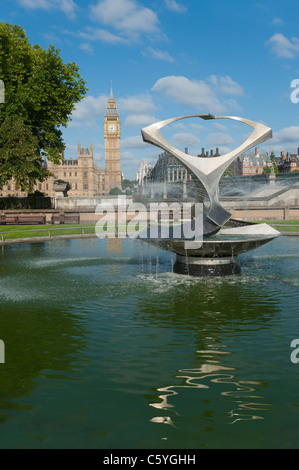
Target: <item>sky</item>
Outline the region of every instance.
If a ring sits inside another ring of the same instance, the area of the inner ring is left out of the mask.
[[[260,146],[261,152],[272,151],[278,156],[282,150],[296,153],[299,146],[299,2],[295,0],[273,0],[269,1],[237,0],[90,0],[0,0],[0,21],[20,25],[25,31],[31,44],[38,44],[46,50],[51,43],[58,49],[64,62],[74,62],[79,66],[82,77],[87,82],[88,92],[81,102],[77,104],[67,128],[62,128],[64,141],[66,145],[65,158],[76,158],[78,141],[86,149],[92,141],[98,166],[105,167],[103,125],[111,81],[121,122],[121,169],[126,179],[134,179],[143,159],[154,165],[161,150],[142,141],[141,129],[157,121],[192,114],[210,113],[216,116],[238,116],[263,123],[272,128],[274,137]],[[251,132],[249,126],[225,119],[210,121],[194,118],[176,122],[162,131],[165,137],[180,150],[187,148],[190,154],[197,155],[203,147],[207,150],[218,148],[222,154],[239,146]]]

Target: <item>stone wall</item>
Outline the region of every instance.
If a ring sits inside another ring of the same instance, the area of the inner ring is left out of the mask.
[[[299,220],[299,206],[294,206],[292,207],[270,207],[265,208],[261,207],[239,208],[235,208],[232,212],[234,218],[242,220],[254,221],[267,220]]]
[[[110,195],[106,196],[101,196],[79,197],[75,197],[55,198],[55,209],[62,210],[69,210],[92,209],[96,209],[97,205],[102,204],[108,203],[112,204],[116,206],[119,204],[123,205],[128,204],[132,200],[130,197],[122,196],[115,196]]]

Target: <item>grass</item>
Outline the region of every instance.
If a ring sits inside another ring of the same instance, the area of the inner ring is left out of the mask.
[[[95,224],[87,224],[83,225],[73,224],[65,224],[63,225],[21,225],[17,226],[15,225],[6,225],[0,226],[0,242],[2,239],[6,240],[20,238],[53,237],[57,236],[70,235],[91,234],[95,234]],[[279,221],[275,220],[271,221],[266,220],[257,222],[259,223],[266,223],[268,224],[277,230],[283,232],[299,232],[299,220],[294,220],[286,221],[288,220]],[[123,233],[126,229],[126,225],[114,227],[113,223],[106,228],[106,231],[118,232],[120,229]],[[142,229],[142,226],[138,227]]]
[[[4,240],[19,238],[51,237],[55,236],[66,235],[76,235],[84,233],[89,234],[95,233],[95,225],[93,224],[80,225],[76,224],[66,224],[62,226],[60,225],[20,225],[18,226],[14,225],[10,225],[0,226],[0,234],[2,234],[2,238],[0,235],[0,241],[3,237]]]
[[[283,221],[273,220],[275,221],[263,220],[265,221],[260,221],[257,223],[266,223],[274,228],[279,231],[284,232],[299,232],[299,220],[281,220]]]
[[[65,224],[61,225],[0,225],[0,240],[7,240],[23,238],[49,237],[68,235],[95,234],[95,224],[87,224],[83,225],[73,224]],[[124,225],[115,225],[112,223],[105,226],[105,232],[121,232],[125,232],[128,226]],[[97,233],[104,232],[101,228],[97,227]],[[141,223],[138,228],[142,228]],[[136,227],[137,231],[138,227]]]

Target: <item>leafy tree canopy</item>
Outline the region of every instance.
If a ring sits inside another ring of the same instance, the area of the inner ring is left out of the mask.
[[[265,166],[263,169],[263,174],[268,174],[272,173],[273,169],[274,171],[274,173],[278,173],[278,169],[276,165],[275,164],[273,165],[272,163],[272,168],[268,166]]]
[[[122,179],[122,189],[128,189],[126,188],[134,189],[135,181],[133,181],[126,179]]]
[[[29,192],[32,191],[34,183],[38,180],[41,181],[50,175],[43,164],[39,152],[38,138],[32,132],[30,126],[26,125],[22,119],[10,116],[7,116],[2,124],[0,128],[0,185],[6,184],[12,177],[15,179],[16,183],[21,189]]]
[[[117,187],[115,187],[111,189],[110,190],[109,194],[112,195],[120,195],[122,194],[122,190]]]
[[[36,147],[37,162],[45,156],[56,164],[60,163],[65,145],[62,138],[61,126],[66,127],[76,103],[80,101],[87,91],[84,81],[79,73],[79,68],[74,62],[64,63],[59,54],[60,50],[51,45],[45,50],[38,45],[30,45],[24,30],[19,26],[0,22],[0,77],[5,83],[5,101],[0,110],[0,134],[4,132],[3,124],[7,118],[17,131],[20,126],[28,126],[27,138],[30,132],[35,139],[31,144]],[[18,153],[14,152],[15,163],[18,167]],[[16,175],[18,170],[11,169],[12,176]],[[45,175],[35,175],[44,179]],[[2,146],[6,139],[2,140]],[[0,169],[2,173],[3,163]],[[8,169],[5,174],[9,175]],[[27,177],[31,177],[29,172]]]

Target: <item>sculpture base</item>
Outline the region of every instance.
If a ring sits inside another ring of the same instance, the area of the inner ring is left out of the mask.
[[[183,256],[177,255],[176,260],[173,267],[173,272],[179,274],[188,275],[196,277],[210,277],[223,276],[236,275],[241,273],[240,265],[236,257],[228,257],[210,258]]]

